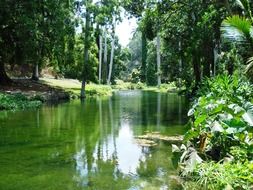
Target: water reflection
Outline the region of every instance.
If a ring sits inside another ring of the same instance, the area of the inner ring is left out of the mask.
[[[173,167],[168,163],[169,151],[164,151],[162,155],[160,151],[140,146],[134,141],[134,136],[144,133],[147,129],[150,131],[162,131],[169,135],[173,129],[168,126],[166,115],[163,113],[164,109],[167,113],[172,114],[173,122],[179,125],[185,122],[183,106],[185,105],[183,98],[176,95],[170,95],[169,97],[165,94],[156,93],[152,94],[146,94],[139,91],[131,91],[129,92],[120,92],[115,96],[105,101],[98,99],[97,102],[99,115],[98,119],[99,127],[99,136],[94,148],[91,152],[86,152],[85,143],[78,138],[76,144],[79,144],[76,150],[75,158],[77,175],[75,178],[81,185],[93,187],[97,185],[97,177],[101,175],[101,168],[103,165],[103,170],[107,170],[107,175],[110,174],[110,180],[114,183],[121,178],[125,178],[125,184],[130,188],[134,184],[133,180],[140,181],[135,187],[138,189],[150,184],[146,182],[148,178],[160,178],[160,186],[162,190],[168,187],[161,179],[165,179],[168,173],[168,169]],[[159,145],[162,150],[167,145]],[[166,166],[160,162],[166,160]],[[86,142],[90,146],[93,142]],[[144,127],[143,123],[148,123]],[[93,135],[94,132],[86,137]],[[89,165],[89,159],[92,160]],[[182,129],[177,132],[182,132]]]
[[[77,101],[56,106],[48,106],[38,110],[13,113],[9,112],[4,113],[4,117],[0,117],[0,190],[3,186],[7,189],[27,189],[32,181],[35,189],[43,189],[45,184],[52,189],[61,189],[63,183],[72,189],[143,189],[147,187],[157,189],[165,189],[169,187],[168,176],[175,171],[170,160],[171,150],[167,144],[161,143],[156,147],[152,148],[142,147],[135,142],[134,137],[143,134],[148,131],[158,131],[163,134],[175,135],[185,132],[182,126],[186,121],[187,102],[184,97],[173,94],[162,94],[150,92],[131,91],[117,93],[110,98],[89,99],[81,103]],[[11,187],[10,179],[15,180],[23,184],[15,188]],[[40,171],[37,178],[33,180],[26,176],[32,176]],[[16,178],[15,174],[23,174],[21,178]]]

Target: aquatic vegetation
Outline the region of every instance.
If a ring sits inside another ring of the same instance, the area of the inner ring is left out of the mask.
[[[173,136],[163,135],[158,132],[149,132],[151,133],[147,133],[144,135],[136,136],[135,138],[141,142],[141,141],[145,142],[152,141],[150,142],[158,141],[162,141],[170,143],[179,143],[183,141],[183,136],[181,135]]]

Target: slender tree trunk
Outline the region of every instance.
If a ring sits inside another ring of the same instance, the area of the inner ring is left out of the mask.
[[[110,85],[112,72],[113,62],[114,55],[115,41],[115,25],[116,25],[114,22],[113,30],[113,34],[112,39],[113,37],[111,44],[111,53],[110,62],[109,69],[109,73],[107,81],[107,85]]]
[[[161,35],[157,34],[157,86],[160,87],[161,83],[161,68],[160,70],[161,62],[161,56],[160,47],[161,39],[160,41],[160,36]]]
[[[99,38],[99,84],[101,84],[102,69],[102,60],[103,46],[103,37],[100,33]],[[104,36],[104,31],[103,34]]]
[[[142,58],[141,73],[141,82],[147,82],[146,70],[147,58],[147,39],[145,34],[144,33],[143,31],[142,34]]]
[[[37,62],[34,66],[33,71],[32,80],[37,81],[39,80],[39,67]]]
[[[45,35],[46,34],[42,33],[42,40],[39,40],[41,44],[41,46],[37,47],[38,49],[36,53],[37,53],[37,56],[36,65],[34,65],[32,77],[32,80],[37,81],[39,80],[39,64],[41,64],[44,56],[45,46],[44,48]],[[43,28],[45,26],[45,22],[44,18],[46,17],[45,14],[44,0],[40,0],[42,1],[38,1],[38,6],[40,7],[40,11],[42,16],[39,23]]]
[[[201,74],[200,63],[200,59],[199,55],[197,51],[196,50],[193,54],[193,67],[195,79],[195,87],[197,87],[201,81]]]
[[[104,61],[103,66],[103,81],[104,85],[106,83],[107,69],[107,55],[108,57],[107,53],[108,55],[107,44],[107,32],[105,28],[105,32],[104,39],[105,37],[104,42],[104,54],[103,63]]]
[[[203,44],[203,52],[205,63],[204,61],[203,70],[203,75],[206,77],[210,77],[211,66],[213,65],[214,61],[214,47],[212,39],[211,39],[207,37],[205,40],[205,42]]]
[[[90,28],[90,14],[87,8],[86,12],[85,27],[85,31],[84,48],[84,61],[82,77],[83,77],[82,82],[80,97],[82,99],[86,98],[85,97],[85,91],[87,76],[88,73],[87,72],[88,63],[89,59],[89,36],[90,30],[89,32]]]
[[[12,81],[7,75],[5,69],[4,64],[0,59],[0,85],[7,85],[11,83]]]
[[[219,44],[218,46],[218,42],[216,42],[213,52],[214,55],[214,59],[212,67],[212,75],[213,77],[216,76],[216,68],[218,57],[218,50],[219,52],[218,48]]]
[[[182,49],[181,38],[179,41],[179,87],[181,91],[182,83],[182,52],[181,54]]]

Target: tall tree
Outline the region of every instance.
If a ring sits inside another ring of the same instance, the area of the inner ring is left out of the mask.
[[[90,15],[90,9],[89,11],[92,1],[93,0],[86,0],[85,9],[86,7],[85,25],[85,29],[84,48],[84,57],[83,74],[82,78],[83,77],[82,81],[81,92],[80,96],[82,99],[85,98],[85,90],[87,78],[88,72],[87,74],[87,69],[89,62],[89,56],[90,40],[89,42],[90,36],[90,24],[91,20]]]
[[[116,21],[115,19],[113,24],[112,31],[112,35],[111,50],[110,63],[109,68],[109,72],[107,81],[107,85],[110,85],[112,72],[113,64],[114,55],[115,41],[115,33]]]

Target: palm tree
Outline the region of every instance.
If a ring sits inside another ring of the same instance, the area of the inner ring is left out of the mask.
[[[223,35],[225,38],[235,42],[238,42],[245,45],[248,45],[252,52],[253,52],[253,21],[252,12],[251,12],[249,0],[237,0],[236,2],[239,7],[243,10],[243,15],[241,16],[237,15],[233,15],[228,17],[223,21],[221,29],[223,31]],[[251,58],[248,58],[247,65],[245,71],[247,73],[251,70],[253,69],[253,57],[249,57]]]

